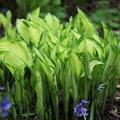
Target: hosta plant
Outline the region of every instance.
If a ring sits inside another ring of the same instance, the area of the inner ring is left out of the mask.
[[[119,65],[119,57],[120,59],[119,50],[119,43],[118,39],[112,31],[111,31],[103,24],[103,28],[104,34],[102,38],[96,30],[95,27],[82,11],[79,8],[77,15],[73,18],[72,16],[66,24],[62,24],[58,18],[53,15],[48,14],[43,18],[39,17],[39,11],[38,9],[33,12],[28,14],[27,19],[17,19],[15,28],[12,26],[9,20],[10,13],[6,16],[0,15],[3,20],[1,19],[0,23],[5,27],[5,35],[1,37],[0,44],[0,57],[1,65],[0,63],[1,84],[3,83],[6,85],[8,94],[10,94],[11,99],[12,103],[12,108],[11,113],[9,117],[12,119],[28,120],[35,117],[36,115],[42,120],[64,120],[62,119],[68,120],[72,119],[73,120],[78,117],[82,117],[85,119],[95,120],[97,118],[94,118],[95,114],[102,110],[104,113],[105,104],[109,97],[113,97],[116,89],[117,80],[120,74]],[[84,101],[89,101],[86,106],[83,105],[87,103]]]

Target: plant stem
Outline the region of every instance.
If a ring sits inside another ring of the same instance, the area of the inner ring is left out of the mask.
[[[94,112],[95,106],[94,102],[92,102],[90,114],[90,120],[94,120]]]
[[[89,98],[88,97],[88,96],[89,89],[88,89],[90,85],[91,80],[90,82],[91,77],[89,64],[89,60],[87,48],[86,39],[85,37],[84,42],[84,46],[83,59],[84,64],[85,78],[85,99]]]
[[[86,117],[83,113],[84,120],[86,120]]]

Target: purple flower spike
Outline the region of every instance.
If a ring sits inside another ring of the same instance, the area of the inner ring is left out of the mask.
[[[2,111],[2,117],[5,118],[8,116],[8,111]]]
[[[8,99],[9,98],[4,98],[2,101],[1,105],[0,103],[0,110],[2,113],[2,117],[4,117],[4,118],[8,116],[8,112],[12,105],[11,104]]]
[[[84,109],[84,105],[90,103],[86,100],[81,100],[81,102],[77,105],[76,106],[74,109],[74,113],[75,113],[77,117],[88,116],[88,111],[85,107]]]

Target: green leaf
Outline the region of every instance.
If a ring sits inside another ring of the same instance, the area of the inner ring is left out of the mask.
[[[39,7],[35,9],[31,12],[29,14],[33,16],[39,17],[40,13],[40,7]]]
[[[47,14],[45,18],[45,19],[51,30],[51,33],[52,31],[54,35],[58,36],[59,34],[60,29],[61,31],[61,27],[62,27],[58,18],[50,14]]]
[[[81,34],[86,36],[87,38],[91,38],[93,34],[93,33],[97,32],[95,31],[95,27],[93,25],[83,12],[78,8],[77,11],[78,9],[78,13],[75,18],[74,23],[74,24],[77,29]]]
[[[37,114],[41,117],[40,118],[44,120],[44,105],[43,92],[42,81],[39,71],[36,71],[36,80],[37,78],[36,82],[37,80],[35,90],[37,94],[37,99],[36,106],[36,110]]]
[[[26,24],[25,24],[24,20],[21,19],[21,20],[18,19],[16,24],[17,26],[17,28],[18,32],[23,39],[28,43],[29,43],[30,39],[29,26]]]
[[[1,41],[0,44],[0,52],[4,51],[3,50],[6,52],[1,53],[0,58],[0,60],[2,60],[7,66],[10,70],[13,75],[14,75],[15,71],[15,69],[20,71],[23,72],[25,67],[28,66],[30,67],[32,65],[32,61],[31,54],[30,54],[28,49],[25,43],[21,42],[4,41],[3,41]]]
[[[80,76],[81,72],[82,72],[83,68],[82,62],[80,61],[78,57],[75,53],[71,53],[71,55],[69,59],[70,59],[70,63],[71,69],[75,75]]]
[[[100,61],[96,60],[92,60],[90,63],[90,68],[91,74],[93,70],[96,65],[104,65],[104,63]]]
[[[11,20],[11,18],[12,16],[10,11],[8,11],[6,15],[6,16],[1,13],[0,14],[0,26],[2,24],[6,31],[4,32],[6,32],[8,28],[12,27]]]

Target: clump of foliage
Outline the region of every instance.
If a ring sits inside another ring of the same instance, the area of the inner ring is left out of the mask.
[[[38,115],[41,120],[48,120],[55,119],[53,120],[63,119],[67,120],[71,118],[76,119],[74,112],[74,108],[80,100],[85,99],[89,102],[87,108],[89,113],[90,120],[94,120],[94,114],[102,107],[104,112],[105,104],[109,96],[113,96],[116,89],[117,78],[120,74],[119,59],[120,61],[119,48],[120,44],[115,34],[111,31],[103,24],[104,36],[100,37],[96,30],[94,26],[84,13],[79,9],[77,14],[73,19],[72,16],[66,24],[62,24],[58,18],[53,15],[49,13],[43,18],[39,17],[39,9],[35,9],[32,13],[29,13],[26,19],[18,19],[14,28],[10,21],[11,17],[11,13],[9,11],[6,16],[0,14],[0,22],[4,27],[5,31],[4,35],[0,40],[0,68],[1,84],[3,83],[6,85],[7,91],[10,96],[12,102],[12,106],[11,113],[9,117],[13,120],[19,119],[20,120],[28,120],[33,116]],[[83,105],[81,109],[84,109]]]

